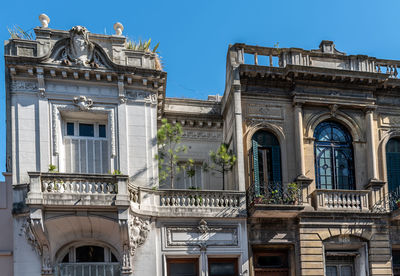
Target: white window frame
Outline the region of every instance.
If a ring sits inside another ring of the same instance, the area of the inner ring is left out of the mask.
[[[103,171],[103,162],[100,161],[101,173],[104,174],[111,172],[110,147],[110,128],[109,123],[105,120],[93,120],[71,119],[67,118],[61,122],[62,132],[63,153],[62,168],[64,172],[67,172],[67,161],[66,154],[67,156],[66,147],[66,139],[75,140],[81,140],[90,141],[88,140],[97,141],[107,141],[107,152],[104,157],[104,155],[102,151],[102,147],[100,147],[100,155],[107,159],[108,167],[107,171]],[[86,136],[79,136],[79,124],[92,124],[94,127],[94,137]],[[74,123],[74,136],[67,135],[67,123]],[[86,158],[86,172],[82,172],[81,167],[83,166],[79,166],[79,172],[73,172],[72,168],[73,164],[71,163],[71,171],[67,173],[89,173],[88,171],[89,165],[88,158]],[[106,129],[106,137],[99,137],[99,125],[105,125]],[[86,146],[86,152],[85,156],[88,157],[88,149]],[[80,157],[74,160],[82,160],[81,155]],[[74,158],[71,156],[70,159],[72,163]],[[93,173],[97,173],[94,167],[93,168]],[[79,154],[81,154],[81,150],[78,150]],[[95,154],[95,149],[93,149],[93,153]],[[80,143],[78,143],[78,144],[80,148]]]

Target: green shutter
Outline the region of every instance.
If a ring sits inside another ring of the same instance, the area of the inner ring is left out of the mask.
[[[254,175],[254,191],[256,196],[260,195],[260,189],[259,172],[258,153],[258,143],[253,138],[252,143],[253,157]]]
[[[273,181],[276,182],[280,182],[282,181],[281,174],[281,164],[280,151],[280,147],[278,146],[272,146],[272,171]]]
[[[388,181],[389,191],[393,191],[397,189],[400,185],[400,153],[394,152],[392,153],[387,153],[387,169]]]

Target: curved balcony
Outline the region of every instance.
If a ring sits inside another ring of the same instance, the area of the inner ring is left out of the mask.
[[[26,203],[31,205],[60,206],[112,206],[118,203],[129,205],[129,201],[127,189],[128,181],[128,176],[122,175],[88,174],[50,173],[30,172],[30,191],[27,197]]]

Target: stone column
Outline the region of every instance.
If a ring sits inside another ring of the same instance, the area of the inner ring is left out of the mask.
[[[374,114],[374,109],[369,107],[366,111],[366,125],[368,156],[369,161],[368,164],[368,175],[370,180],[378,180],[376,161],[375,138],[374,135],[373,116]]]
[[[303,124],[302,107],[302,103],[295,103],[294,106],[294,115],[295,143],[297,171],[298,176],[305,176],[304,150],[303,139]]]
[[[237,171],[238,191],[245,191],[245,179],[244,164],[243,141],[242,117],[241,102],[241,90],[240,85],[234,85],[234,105],[235,127],[236,140],[237,160]]]

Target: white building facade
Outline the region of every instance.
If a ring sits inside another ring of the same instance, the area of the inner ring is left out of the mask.
[[[188,107],[177,100],[165,101],[166,74],[159,66],[156,53],[130,50],[126,46],[126,38],[121,35],[95,35],[80,25],[68,31],[50,29],[45,25],[35,29],[36,40],[10,39],[5,46],[7,101],[7,174],[13,188],[13,275],[178,275],[185,270],[194,275],[216,275],[221,268],[233,275],[248,273],[245,191],[232,183],[229,191],[221,191],[221,177],[201,170],[201,165],[209,159],[208,152],[217,148],[225,137],[219,104],[215,101],[193,101],[192,113],[185,116],[183,141],[190,149],[183,158],[194,158],[198,173],[195,180],[182,179],[175,190],[159,187],[157,160],[157,126],[164,115],[168,113],[170,119],[182,121],[181,111]],[[197,190],[187,190],[195,185]]]

